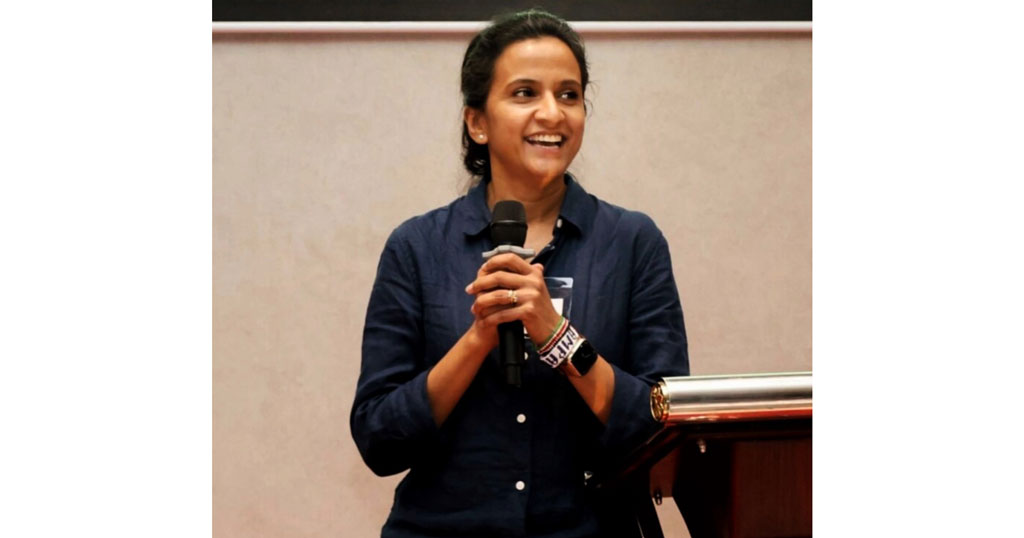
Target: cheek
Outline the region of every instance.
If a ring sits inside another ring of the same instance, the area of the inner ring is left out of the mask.
[[[493,132],[506,136],[514,135],[518,137],[522,131],[525,122],[523,113],[511,107],[503,106],[498,106],[489,111],[488,123]]]
[[[580,109],[576,109],[568,116],[571,123],[575,131],[582,134],[584,132],[586,115],[585,111],[581,107]]]
[[[583,137],[585,130],[585,120],[582,114],[576,120],[571,123],[574,135],[573,140],[573,144],[577,150],[581,146]]]

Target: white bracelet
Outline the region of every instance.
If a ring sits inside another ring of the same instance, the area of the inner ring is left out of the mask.
[[[548,352],[539,355],[540,360],[551,367],[556,368],[573,355],[583,340],[580,334],[570,324],[563,336],[551,348]]]

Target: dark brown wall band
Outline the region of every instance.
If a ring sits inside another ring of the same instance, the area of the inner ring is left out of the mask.
[[[812,21],[812,1],[806,0],[636,0],[626,3],[616,0],[594,0],[586,2],[559,0],[540,2],[525,0],[468,2],[451,0],[429,2],[409,1],[388,2],[325,0],[213,0],[213,21],[486,21],[499,13],[540,7],[571,21],[607,21],[618,20],[641,21]]]

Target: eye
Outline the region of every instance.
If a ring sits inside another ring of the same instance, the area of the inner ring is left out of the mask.
[[[579,93],[574,90],[566,90],[561,93],[560,96],[562,99],[571,100],[577,100],[579,97]]]
[[[531,97],[535,94],[532,89],[528,87],[517,88],[513,93],[513,96],[518,97]]]

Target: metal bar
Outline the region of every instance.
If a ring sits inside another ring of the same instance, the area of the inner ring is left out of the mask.
[[[702,376],[665,378],[651,389],[651,410],[655,419],[665,423],[690,422],[704,422],[802,417],[809,417],[812,413],[812,377],[810,372],[794,373],[739,375],[735,376]]]

